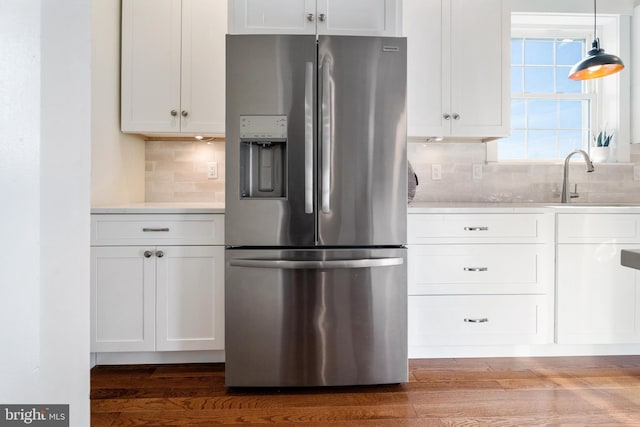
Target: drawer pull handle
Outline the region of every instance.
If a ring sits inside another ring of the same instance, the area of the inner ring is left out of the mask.
[[[467,231],[488,231],[489,229],[489,227],[483,226],[481,227],[464,227],[464,230]]]
[[[471,272],[483,272],[488,271],[488,267],[464,267],[464,271]]]
[[[171,230],[168,228],[143,228],[142,231],[145,232],[168,232]]]
[[[466,318],[465,317],[464,322],[469,323],[486,323],[490,320],[487,318]]]

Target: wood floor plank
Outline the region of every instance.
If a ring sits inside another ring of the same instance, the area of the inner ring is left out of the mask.
[[[121,426],[170,426],[249,425],[268,424],[275,426],[389,426],[428,427],[478,425],[502,426],[551,425],[640,425],[640,356],[607,356],[603,357],[441,359],[411,360],[409,364],[409,383],[399,385],[354,387],[262,389],[229,389],[224,386],[224,364],[119,366],[100,366],[93,369],[91,375],[92,427]]]

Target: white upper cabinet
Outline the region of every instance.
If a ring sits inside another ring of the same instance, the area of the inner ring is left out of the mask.
[[[405,0],[403,5],[405,34],[408,39],[408,135],[416,137],[453,137],[489,139],[508,135],[510,119],[510,12],[508,0]]]
[[[229,0],[229,34],[321,34],[375,36],[397,36],[402,34],[402,0],[269,0]]]
[[[122,131],[145,134],[206,134],[224,134],[225,85],[224,66],[226,22],[226,2],[218,0],[122,0],[122,62],[121,125]]]

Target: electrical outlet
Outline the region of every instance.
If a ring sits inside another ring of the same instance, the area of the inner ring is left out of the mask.
[[[472,174],[473,180],[481,180],[483,176],[483,169],[482,164],[473,164],[472,167]]]
[[[208,179],[217,179],[218,177],[218,171],[217,162],[213,161],[209,161],[207,165],[208,165]]]
[[[633,179],[636,181],[640,181],[640,166],[634,166],[633,171]]]
[[[441,165],[439,164],[432,164],[431,170],[431,174],[432,180],[441,180],[442,178],[442,174]]]

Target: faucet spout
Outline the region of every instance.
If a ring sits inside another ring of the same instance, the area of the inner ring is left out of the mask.
[[[587,169],[587,172],[593,172],[594,168],[593,164],[590,158],[587,153],[583,150],[574,150],[566,156],[564,163],[563,186],[561,199],[561,203],[568,203],[570,198],[569,189],[568,191],[569,183],[569,165],[571,157],[575,154],[581,154],[585,161]]]

